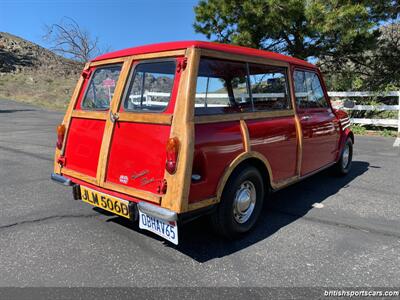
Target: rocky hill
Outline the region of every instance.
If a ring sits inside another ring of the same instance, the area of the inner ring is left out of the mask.
[[[8,33],[0,32],[0,99],[9,99],[22,101],[53,108],[65,108],[67,105],[83,66],[82,64],[76,62],[62,57],[34,43]]]

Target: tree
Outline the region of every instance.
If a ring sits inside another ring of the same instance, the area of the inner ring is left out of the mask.
[[[196,32],[205,34],[207,38],[221,42],[230,43],[279,52],[297,57],[302,59],[323,57],[346,62],[349,59],[357,60],[357,54],[373,47],[379,35],[377,25],[382,21],[398,17],[399,11],[399,0],[249,0],[201,0],[195,8],[196,19],[194,25]]]
[[[341,59],[340,63],[328,57],[319,59],[318,64],[326,75],[327,84],[329,88],[344,90],[400,90],[400,22],[393,22],[379,26],[379,36],[373,48],[364,51],[357,55],[357,59]]]
[[[51,50],[61,55],[81,62],[85,62],[102,53],[102,52],[99,46],[99,41],[98,37],[92,37],[88,31],[80,27],[76,21],[69,17],[65,17],[57,24],[45,25],[45,33],[43,38],[51,44]]]

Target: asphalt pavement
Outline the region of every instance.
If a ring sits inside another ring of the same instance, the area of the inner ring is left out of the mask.
[[[85,203],[73,200],[69,189],[50,181],[56,138],[55,128],[64,114],[10,101],[0,100],[0,286],[119,286],[146,287],[193,286],[298,287],[333,286],[338,287],[361,286],[400,287],[400,149],[392,147],[394,138],[356,136],[353,170],[346,178],[333,177],[328,171],[318,174],[273,195],[271,204],[264,209],[255,230],[240,240],[228,243],[213,234],[206,219],[199,219],[180,228],[180,244],[177,248],[148,232],[140,230],[137,224],[131,224],[118,217],[101,214]]]

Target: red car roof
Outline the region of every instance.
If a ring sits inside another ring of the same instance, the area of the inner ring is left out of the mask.
[[[170,42],[146,45],[115,51],[97,57],[92,61],[97,61],[102,60],[133,55],[149,53],[184,49],[192,47],[221,51],[230,53],[254,56],[263,57],[275,60],[278,60],[309,67],[315,68],[315,66],[303,60],[280,54],[273,52],[228,44],[200,41],[179,41],[177,42]]]

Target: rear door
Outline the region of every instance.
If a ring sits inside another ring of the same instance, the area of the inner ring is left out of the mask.
[[[179,84],[180,72],[176,71],[183,57],[158,60],[151,60],[135,61],[131,58],[122,58],[120,63],[107,64],[107,62],[99,62],[88,70],[83,85],[70,119],[63,156],[65,161],[62,173],[105,188],[159,203],[164,176],[166,157],[166,144],[169,139],[176,96]]]
[[[84,72],[85,76],[82,89],[72,113],[68,127],[68,131],[62,153],[65,159],[64,167],[61,172],[93,183],[98,183],[97,178],[98,165],[103,141],[103,137],[107,126],[107,119],[109,115],[112,102],[115,101],[117,84],[121,84],[120,79],[123,63],[112,64],[101,66],[93,66]]]
[[[135,61],[117,111],[114,117],[114,123],[106,165],[104,177],[104,187],[127,193],[143,192],[154,194],[162,194],[161,188],[164,178],[166,158],[166,145],[170,135],[175,100],[178,88],[180,73],[175,70],[181,59],[171,59]]]
[[[294,79],[296,102],[296,107],[302,130],[303,137],[303,141],[301,173],[302,176],[319,169],[335,161],[338,148],[339,134],[339,126],[335,117],[329,104],[318,73],[310,70],[300,70],[296,69],[294,72]]]

